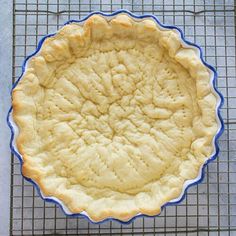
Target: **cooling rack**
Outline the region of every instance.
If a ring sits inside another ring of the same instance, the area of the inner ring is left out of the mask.
[[[123,8],[138,14],[151,13],[158,17],[161,22],[178,26],[184,31],[187,39],[200,45],[203,49],[205,60],[216,68],[219,74],[218,87],[226,99],[222,110],[222,114],[225,125],[225,131],[219,142],[221,150],[218,159],[208,165],[203,183],[189,189],[186,199],[177,206],[169,206],[157,218],[140,218],[128,225],[121,225],[115,222],[109,222],[99,225],[92,224],[83,218],[77,219],[65,216],[58,207],[51,203],[45,203],[38,195],[33,186],[23,179],[20,173],[20,165],[17,159],[12,156],[11,167],[11,210],[10,235],[39,235],[161,235],[197,235],[202,236],[209,235],[232,236],[236,234],[236,99],[236,7],[233,0],[157,0],[87,0],[13,0],[13,83],[21,73],[21,65],[25,57],[34,51],[39,40],[46,34],[55,32],[65,22],[70,19],[78,19],[93,11],[111,12]]]

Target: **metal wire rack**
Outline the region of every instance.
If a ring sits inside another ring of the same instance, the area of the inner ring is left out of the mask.
[[[219,74],[218,86],[225,98],[225,102],[222,113],[225,124],[225,131],[220,140],[220,157],[208,166],[203,183],[190,189],[185,200],[177,206],[169,206],[157,218],[141,218],[126,226],[113,222],[108,222],[101,225],[90,224],[83,218],[76,219],[64,216],[60,209],[51,203],[45,203],[38,195],[32,185],[23,180],[20,171],[20,166],[18,160],[12,156],[11,181],[11,212],[10,235],[136,235],[198,235],[202,236],[209,235],[236,235],[236,107],[236,43],[236,8],[233,0],[144,0],[60,0],[14,0],[13,9],[13,82],[21,74],[21,65],[25,57],[34,51],[38,42],[43,35],[54,32],[68,19],[78,19],[97,9],[108,13],[121,8],[127,9],[137,14],[151,13],[157,16],[161,22],[179,26],[185,33],[187,39],[197,43],[202,46],[206,61],[216,67]]]

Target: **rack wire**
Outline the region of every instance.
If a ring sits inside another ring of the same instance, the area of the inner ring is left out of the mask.
[[[236,107],[236,42],[236,7],[233,0],[144,0],[79,0],[14,0],[13,7],[13,82],[20,76],[22,63],[25,57],[34,51],[39,40],[46,34],[54,32],[65,22],[70,19],[78,19],[95,10],[110,12],[123,8],[138,14],[149,13],[156,15],[162,23],[178,25],[185,33],[186,38],[202,46],[206,61],[216,67],[219,74],[218,86],[225,98],[225,104],[221,111],[225,125],[225,131],[219,142],[220,146],[219,158],[210,164],[206,170],[205,178],[202,184],[189,189],[186,199],[177,206],[170,206],[165,209],[160,216],[153,218],[140,218],[125,226],[115,222],[109,222],[99,225],[92,224],[83,218],[77,219],[65,216],[58,207],[51,203],[44,202],[38,195],[33,186],[23,179],[20,173],[19,161],[12,156],[11,177],[11,212],[10,235],[124,235],[198,235],[203,236],[208,235],[236,235]]]

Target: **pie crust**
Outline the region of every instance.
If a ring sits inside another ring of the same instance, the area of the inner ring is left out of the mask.
[[[22,78],[13,91],[13,118],[20,131],[16,141],[18,149],[23,158],[22,174],[38,184],[44,196],[56,197],[73,213],[86,212],[94,222],[110,217],[125,221],[140,213],[148,215],[160,214],[161,206],[180,195],[185,181],[196,178],[202,165],[212,154],[214,150],[213,140],[218,128],[216,116],[217,98],[211,87],[211,78],[209,70],[202,62],[196,50],[182,45],[178,31],[162,29],[151,19],[136,21],[125,14],[120,14],[110,19],[95,14],[87,19],[84,24],[71,23],[61,28],[58,33],[45,40],[40,51],[28,61],[27,66]]]

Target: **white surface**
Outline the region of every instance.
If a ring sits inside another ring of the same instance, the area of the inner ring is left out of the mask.
[[[6,124],[6,115],[10,105],[10,92],[12,81],[12,60],[11,62],[12,54],[12,2],[7,0],[0,0],[0,21],[1,23],[0,28],[1,32],[0,37],[0,236],[7,236],[9,233],[9,227],[10,205],[10,198],[9,194],[10,190],[10,156],[11,158],[9,147],[10,133],[8,128]]]
[[[183,231],[187,225],[190,229],[196,227],[206,229],[216,227],[227,229],[229,224],[232,227],[236,225],[236,187],[235,183],[236,175],[235,149],[236,143],[236,126],[232,124],[227,127],[231,130],[224,132],[220,142],[221,152],[218,159],[210,164],[202,184],[197,187],[191,187],[188,191],[188,197],[179,206],[166,208],[166,212],[154,219],[141,218],[134,221],[134,232],[140,227],[144,227],[144,231],[149,232],[148,227],[153,227],[153,220],[155,220],[156,230],[162,230],[164,226],[171,231],[176,225]],[[227,12],[227,21],[222,17],[222,12],[217,12],[214,17],[211,13],[199,14],[195,17],[191,16],[182,17],[180,13],[176,14],[175,23],[182,28],[190,41],[194,41],[203,46],[208,63],[218,66],[218,72],[220,77],[218,81],[221,92],[230,98],[224,102],[226,107],[230,107],[228,115],[226,109],[221,109],[225,121],[229,117],[232,121],[236,116],[236,100],[234,95],[236,86],[235,73],[235,50],[234,31],[235,22],[233,17],[233,13]],[[5,122],[6,115],[10,101],[9,93],[11,86],[11,33],[12,3],[5,0],[0,0],[0,29],[3,25],[0,36],[1,43],[0,54],[0,113],[1,117],[0,122],[0,236],[7,236],[9,224],[9,190],[10,186],[9,179],[10,163],[9,140],[9,132]],[[25,182],[23,193],[32,196],[24,199],[21,195],[21,190],[15,186],[13,196],[14,206],[13,223],[15,231],[19,235],[22,229],[41,235],[45,233],[53,235],[66,233],[68,227],[75,235],[82,234],[89,231],[83,229],[90,228],[91,232],[97,232],[99,226],[90,224],[84,219],[67,221],[60,209],[55,210],[50,202],[44,207],[43,202],[38,196],[30,184]],[[23,34],[26,27],[19,25],[25,23],[25,14],[29,25],[36,22],[36,14],[20,12],[18,11],[25,8],[18,3],[17,24],[15,32],[16,36]],[[40,27],[38,32],[34,26],[27,28],[27,45],[35,45],[35,37],[29,35],[39,35],[38,39],[47,33],[47,26]],[[50,24],[55,26],[49,26],[48,32],[53,33],[56,29],[57,20],[61,24],[68,20],[67,15],[63,13],[59,16],[48,14]],[[131,232],[131,225],[121,227],[118,223],[112,222],[113,231],[119,235],[123,232]],[[171,25],[174,21],[168,12],[165,16],[162,12],[155,12],[160,20]],[[14,173],[14,184],[21,184],[22,177],[15,174],[20,172],[17,164]],[[78,1],[72,1],[77,3],[73,10],[89,11],[84,5],[78,6]],[[38,14],[38,22],[46,22],[47,18],[45,14]],[[110,227],[110,222],[101,225],[101,232],[109,232],[104,229]],[[56,1],[50,1],[50,10],[57,10]],[[27,46],[26,56],[34,51],[35,47]],[[99,10],[99,5],[94,3],[90,5],[92,10]],[[16,65],[21,66],[23,57],[16,59]],[[20,44],[26,37],[19,37],[15,40]],[[25,219],[22,225],[17,219],[22,217],[22,212]],[[199,0],[203,4],[195,10],[204,10],[203,0]],[[24,55],[24,51],[16,51],[16,56]],[[70,18],[79,19],[79,14],[75,13]],[[60,5],[60,10],[68,9],[67,5]],[[25,204],[31,208],[22,208],[22,199]],[[113,10],[121,8],[119,4],[113,6]],[[22,71],[17,67],[16,71],[17,77]],[[160,4],[160,10],[165,1],[159,4],[155,0],[156,6]],[[204,3],[208,5],[214,2],[209,0]],[[233,5],[233,0],[227,0],[228,4]],[[40,218],[45,211],[46,219]],[[134,0],[135,3],[140,4],[142,0]],[[110,3],[112,0],[104,0],[103,3]],[[132,9],[126,4],[122,8]],[[110,10],[110,5],[102,8]],[[227,138],[232,139],[227,146]],[[219,235],[229,235],[227,231]],[[207,32],[204,31],[204,25],[207,25]],[[25,0],[18,0],[17,2],[25,3]],[[187,20],[183,28],[183,19]],[[229,88],[229,92],[226,92],[226,84]],[[216,231],[209,235],[218,235]],[[134,9],[141,10],[141,5]],[[181,5],[182,1],[174,0]],[[198,235],[208,235],[202,232]],[[231,56],[227,61],[226,56]],[[226,217],[229,212],[231,217]],[[235,236],[235,231],[230,233]],[[126,3],[130,0],[122,0]],[[16,157],[14,163],[18,163]],[[29,0],[28,3],[36,2]],[[45,229],[41,228],[44,223]],[[212,9],[210,5],[206,8]],[[178,9],[183,9],[182,5]],[[193,9],[191,6],[186,8]],[[117,0],[113,2],[121,2]],[[165,235],[161,233],[157,235]]]

